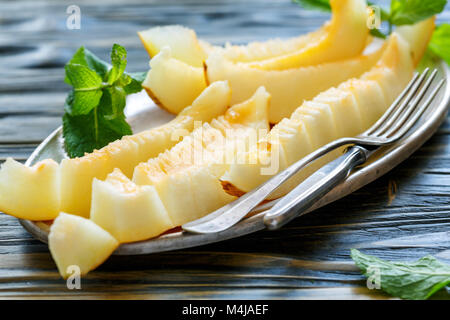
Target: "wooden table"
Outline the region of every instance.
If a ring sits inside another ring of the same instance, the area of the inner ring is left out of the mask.
[[[233,240],[188,250],[141,256],[114,256],[98,269],[82,279],[82,290],[68,290],[59,275],[46,245],[34,240],[19,224],[15,218],[0,213],[0,298],[127,298],[174,299],[183,298],[220,299],[224,298],[249,299],[277,298],[282,299],[345,299],[388,298],[381,291],[367,289],[365,279],[358,271],[349,256],[349,248],[358,248],[366,253],[393,260],[414,260],[431,253],[444,261],[450,262],[450,124],[447,120],[436,135],[409,159],[387,175],[346,198],[296,220],[281,230],[273,232],[264,231]],[[275,37],[288,37],[315,29],[328,18],[327,14],[305,11],[286,0],[216,1],[207,0],[171,1],[94,1],[77,0],[76,4],[81,8],[81,30],[66,29],[66,8],[72,1],[0,1],[0,161],[10,156],[23,162],[39,142],[60,124],[67,87],[63,82],[63,65],[80,45],[84,45],[106,60],[113,42],[123,44],[129,52],[128,71],[141,71],[148,68],[148,58],[135,31],[162,24],[183,24],[196,30],[200,37],[219,45],[227,41],[238,43]],[[450,10],[440,16],[440,21],[449,21]],[[444,289],[435,296],[448,299],[449,295]]]

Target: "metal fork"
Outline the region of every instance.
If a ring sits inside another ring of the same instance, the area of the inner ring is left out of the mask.
[[[421,74],[416,73],[413,78],[404,90],[383,115],[373,126],[363,133],[355,137],[347,137],[336,140],[316,150],[273,177],[258,187],[225,206],[202,218],[188,223],[182,226],[184,230],[195,233],[216,233],[227,229],[237,223],[281,185],[298,172],[309,164],[333,150],[344,145],[354,145],[343,155],[328,165],[329,170],[324,177],[322,176],[318,179],[307,179],[308,183],[303,183],[290,192],[275,204],[264,217],[264,223],[268,229],[277,229],[311,207],[314,203],[346,178],[355,167],[364,163],[378,148],[394,143],[403,137],[413,126],[427,109],[445,82],[444,78],[437,84],[424,102],[420,103],[422,99],[429,90],[437,73],[435,69],[427,79],[429,69],[427,68]]]

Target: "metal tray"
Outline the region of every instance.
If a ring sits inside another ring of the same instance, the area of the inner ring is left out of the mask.
[[[381,149],[377,156],[369,163],[355,171],[347,178],[345,182],[335,188],[313,206],[310,211],[314,210],[346,196],[371,182],[386,173],[407,158],[430,138],[437,130],[446,117],[450,98],[450,81],[447,81],[444,88],[435,99],[432,107],[412,130],[411,134],[394,145]],[[263,218],[266,210],[273,206],[276,200],[266,203],[256,208],[254,214],[227,230],[214,234],[192,234],[181,231],[173,232],[148,240],[120,245],[113,254],[119,255],[130,255],[147,254],[199,246],[238,237],[264,229]],[[144,93],[128,96],[126,114],[134,132],[138,132],[153,127],[158,126],[174,117],[158,107]],[[61,128],[58,128],[43,141],[26,161],[26,165],[31,165],[45,158],[51,158],[59,162],[65,155],[62,146]],[[49,230],[49,224],[42,222],[34,222],[27,220],[20,220],[21,225],[37,239],[46,242]],[[436,62],[431,65],[439,70],[439,75],[435,81],[444,78],[450,79],[450,71],[444,62]]]

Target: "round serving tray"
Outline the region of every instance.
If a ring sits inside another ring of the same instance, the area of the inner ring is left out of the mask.
[[[346,196],[371,182],[386,173],[407,158],[430,138],[437,130],[446,117],[450,98],[450,84],[448,80],[444,88],[434,100],[431,108],[421,119],[406,138],[393,145],[381,149],[371,162],[356,170],[341,184],[328,193],[325,197],[318,201],[308,212],[312,211],[323,206]],[[225,231],[213,234],[193,234],[182,231],[174,231],[149,240],[119,245],[114,254],[119,255],[133,255],[154,253],[198,246],[238,237],[264,229],[263,218],[266,210],[273,206],[277,200],[273,200],[258,207],[251,216]],[[174,117],[158,107],[144,93],[128,96],[126,114],[134,132],[137,132],[160,125]],[[62,145],[61,128],[58,128],[38,146],[25,163],[30,166],[39,161],[46,158],[51,158],[58,162],[65,157]],[[27,220],[19,220],[23,227],[37,239],[47,242],[50,223],[42,222],[34,222]],[[450,72],[445,62],[436,62],[431,67],[437,68],[439,72],[435,82],[443,78],[450,79]]]

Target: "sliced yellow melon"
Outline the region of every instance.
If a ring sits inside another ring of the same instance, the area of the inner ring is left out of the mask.
[[[193,130],[195,121],[206,122],[224,113],[229,106],[231,95],[230,88],[226,82],[216,82],[210,86],[194,101],[192,105],[186,108],[172,121],[160,127],[141,132],[131,136],[126,136],[119,140],[113,142],[101,149],[79,158],[69,159],[64,159],[59,166],[51,160],[45,160],[30,168],[10,159],[0,168],[0,210],[20,218],[35,220],[46,220],[55,218],[60,211],[89,217],[92,185],[93,178],[103,179],[115,168],[119,168],[124,174],[131,177],[134,168],[137,164],[155,156],[174,145]]]
[[[280,105],[289,105],[281,110],[288,109],[282,116],[288,116],[302,100],[311,98],[317,93],[350,77],[357,76],[368,69],[376,59],[361,59],[321,70],[310,69],[301,73],[267,74],[249,71],[244,67],[251,69],[256,65],[275,63],[281,61],[279,67],[261,68],[268,70],[286,70],[286,60],[290,63],[289,68],[294,68],[353,57],[361,53],[367,42],[368,29],[365,24],[366,19],[365,0],[339,0],[332,3],[333,15],[332,21],[313,33],[286,40],[275,39],[264,42],[250,43],[244,46],[234,46],[228,45],[224,48],[214,47],[207,43],[198,41],[194,31],[180,26],[169,26],[152,28],[139,34],[144,45],[152,58],[151,68],[143,85],[151,98],[158,104],[170,112],[177,114],[184,106],[192,102],[206,85],[215,81],[226,79],[235,80],[239,83],[233,83],[233,105],[249,98],[259,86],[265,86],[274,97],[274,106],[271,110],[278,110]],[[217,57],[208,59],[208,80],[204,76],[203,61],[210,55]],[[278,122],[281,118],[270,117],[272,123]],[[312,81],[302,82],[305,77],[309,78],[313,75]],[[330,75],[327,81],[322,81],[325,73]],[[237,62],[240,73],[232,64]],[[351,39],[347,36],[351,30]]]
[[[327,33],[316,42],[309,45],[297,51],[267,59],[248,63],[249,66],[265,70],[284,70],[292,68],[297,68],[301,66],[315,65],[326,62],[350,58],[360,54],[365,47],[369,31],[367,27],[367,19],[366,2],[363,0],[330,0],[333,13],[332,19]]]
[[[191,104],[207,86],[203,67],[196,67],[188,64],[180,60],[173,58],[169,47],[164,47],[150,62],[150,69],[147,74],[147,76],[142,85],[146,90],[151,99],[157,104],[171,113],[177,114],[187,106]]]
[[[246,152],[251,144],[256,143],[259,130],[267,133],[269,128],[267,112],[269,100],[269,94],[261,87],[250,100],[232,107],[222,116],[200,127],[175,146],[157,157],[137,166],[133,176],[133,181],[139,185],[154,185],[174,224],[179,225],[198,218],[226,204],[234,199],[224,191],[218,179],[235,159],[239,151]]]
[[[435,28],[435,21],[436,17],[434,16],[413,25],[406,25],[400,26],[395,29],[395,32],[402,36],[410,45],[411,49],[411,53],[413,57],[414,63],[417,65],[420,61],[425,51],[432,36],[433,32]]]
[[[93,196],[92,217],[99,216],[104,220],[108,218],[110,207],[103,203],[111,203],[117,206],[117,215],[126,220],[133,212],[146,213],[155,217],[152,232],[156,235],[166,230],[202,216],[222,206],[235,198],[224,191],[218,179],[234,159],[229,162],[226,156],[228,149],[234,147],[235,141],[244,142],[244,153],[252,142],[256,143],[256,139],[250,139],[261,130],[268,132],[269,126],[267,116],[269,94],[261,87],[252,98],[243,103],[232,107],[222,116],[200,126],[175,146],[156,157],[138,165],[134,170],[133,183],[125,179],[109,177],[104,183],[96,182]],[[152,186],[157,193],[152,195],[153,208],[145,200],[136,206],[127,201],[121,200],[127,197],[128,190],[142,194],[145,186]],[[160,201],[164,207],[173,225],[169,225],[160,219],[156,210],[163,211],[159,205]],[[113,226],[105,222],[98,222],[108,230],[113,230]],[[114,181],[114,190],[107,185]],[[117,197],[122,192],[123,196]],[[197,158],[196,152],[200,152]]]
[[[166,210],[153,186],[138,186],[130,181],[119,169],[116,169],[108,175],[105,181],[94,179],[93,185],[91,213],[91,220],[114,236],[120,243],[131,242],[143,240],[157,236],[164,231],[173,228],[174,226],[168,215]]]
[[[150,57],[155,57],[164,47],[168,46],[173,53],[172,57],[189,65],[196,67],[202,67],[205,59],[212,51],[220,50],[222,55],[234,62],[249,62],[258,61],[293,52],[304,48],[318,41],[327,34],[330,28],[330,22],[327,22],[319,29],[310,33],[287,39],[271,39],[261,42],[253,42],[243,45],[232,45],[228,43],[224,47],[214,46],[207,42],[197,38],[195,31],[185,27],[177,25],[172,25],[160,27],[155,27],[138,33],[141,40]]]
[[[288,117],[303,100],[310,99],[320,92],[349,78],[358,76],[369,69],[378,59],[381,52],[334,64],[307,69],[298,70],[299,67],[316,65],[322,63],[353,58],[362,52],[367,42],[368,32],[366,25],[365,0],[340,0],[332,2],[333,16],[332,20],[316,31],[306,35],[286,40],[278,39],[253,43],[243,46],[234,46],[228,45],[224,48],[215,47],[198,41],[194,31],[178,26],[170,26],[153,28],[141,33],[140,36],[152,59],[151,68],[143,85],[151,98],[158,104],[170,112],[177,114],[184,106],[192,102],[202,89],[209,83],[220,80],[230,80],[233,92],[232,104],[239,103],[249,98],[259,86],[265,86],[273,98],[270,121],[277,124],[283,117]],[[203,64],[206,56],[210,56],[207,60],[207,80],[204,75]],[[289,72],[274,72],[295,67]]]
[[[312,66],[280,71],[274,70],[262,70],[250,67],[244,64],[233,63],[217,52],[213,52],[207,60],[207,77],[209,82],[224,80],[229,81],[232,91],[232,104],[238,103],[249,98],[259,86],[264,86],[272,97],[269,112],[270,123],[278,123],[282,119],[289,116],[303,101],[311,99],[319,93],[350,78],[357,77],[374,66],[381,56],[385,48],[379,41],[369,45],[366,52],[354,58]]]
[[[221,51],[221,56],[225,56],[233,61],[244,60],[262,59],[303,47],[324,34],[325,27],[307,35],[287,40],[272,40],[261,43],[251,43],[247,46],[229,46],[225,48],[215,47],[204,41],[198,41],[194,31],[180,26],[155,27],[138,33],[151,58],[150,67],[143,85],[150,98],[159,106],[172,113],[177,114],[187,105],[191,104],[207,85],[203,63],[208,55],[217,50]],[[256,85],[248,96],[240,102],[250,97],[259,85]]]
[[[423,49],[417,48],[413,42],[411,46],[399,35],[395,33],[389,38],[386,50],[377,65],[358,79],[352,79],[322,93],[310,101],[304,102],[292,115],[289,119],[285,119],[273,128],[265,140],[265,144],[260,144],[248,152],[253,154],[257,153],[258,159],[256,165],[246,165],[233,164],[227,172],[221,178],[222,183],[235,194],[237,189],[240,194],[250,191],[274,174],[297,161],[309,153],[331,141],[346,136],[354,136],[369,128],[389,106],[400,93],[411,78],[415,65],[411,51],[416,52],[422,57]],[[340,151],[335,151],[333,155],[314,163],[303,170],[275,193],[272,198],[279,197],[287,192],[300,182],[311,172],[338,155]],[[262,169],[269,158],[275,158],[278,164],[277,170],[264,175]],[[420,24],[415,26],[419,35],[424,25]],[[277,146],[276,153],[272,150],[273,146]]]
[[[133,239],[142,239],[155,236],[173,227],[198,218],[236,199],[224,191],[218,179],[234,159],[236,141],[244,143],[243,153],[247,151],[251,143],[256,143],[256,134],[261,130],[269,131],[267,112],[270,95],[261,87],[250,100],[230,108],[224,115],[212,120],[210,124],[206,123],[202,124],[175,146],[156,157],[138,165],[135,169],[132,182],[116,171],[109,175],[105,182],[96,180],[94,184],[91,219],[110,232],[122,242]],[[233,158],[227,159],[228,152],[233,153]]]
[[[287,54],[303,49],[311,44],[316,42],[326,35],[330,28],[330,23],[328,22],[319,29],[310,33],[287,39],[272,39],[261,42],[253,42],[243,45],[232,45],[227,43],[224,48],[218,47],[213,47],[214,50],[209,50],[209,54],[216,50],[225,58],[233,62],[252,62],[259,61]]]
[[[196,67],[203,67],[203,62],[206,58],[206,54],[204,48],[208,51],[208,44],[202,43],[199,42],[194,31],[185,27],[177,25],[170,25],[168,26],[156,27],[143,31],[137,33],[151,58],[155,56],[166,46],[170,47],[173,57],[174,58],[189,65]]]
[[[92,221],[81,217],[64,213],[60,213],[51,226],[48,240],[50,251],[60,273],[63,278],[68,278],[77,268],[80,272],[80,275],[84,275],[104,262],[118,246],[118,241],[106,231],[97,225]]]
[[[181,112],[174,120],[160,127],[141,132],[131,136],[124,137],[99,150],[80,158],[70,159],[64,159],[61,163],[61,211],[89,217],[91,197],[92,181],[95,178],[102,180],[115,168],[119,168],[125,175],[131,177],[134,167],[138,164],[155,156],[174,145],[193,130],[195,121],[208,121],[225,112],[229,105],[231,92],[227,82],[216,82],[210,86],[194,101],[192,105]]]
[[[50,159],[42,161],[31,167],[27,167],[9,157],[2,165],[0,169],[0,211],[14,216],[18,218],[36,221],[41,220],[53,220],[59,213],[59,192],[54,192],[59,190],[59,177],[60,173],[58,164]]]
[[[360,44],[360,38],[365,39],[367,36],[365,2],[361,0],[341,0],[332,2],[333,19],[317,30],[308,34],[288,39],[272,39],[262,42],[252,42],[245,45],[234,45],[226,44],[225,48],[213,46],[204,41],[198,40],[194,31],[181,26],[175,25],[151,28],[145,31],[137,32],[149,54],[152,58],[160,52],[165,45],[173,50],[173,58],[195,67],[202,67],[203,62],[210,53],[217,50],[225,57],[234,62],[255,63],[260,62],[269,63],[272,58],[286,59],[286,57],[303,53],[305,57],[309,54],[303,51],[307,50],[312,54],[321,53],[321,49],[332,45],[338,49],[333,60],[338,60],[355,55],[352,50],[361,51],[365,44],[364,40]],[[348,40],[347,30],[352,31],[352,40],[348,46],[343,47],[343,40]],[[316,57],[319,62],[314,62],[310,64],[321,63],[320,58]],[[355,29],[362,32],[355,34]],[[306,60],[302,65],[309,65]]]

